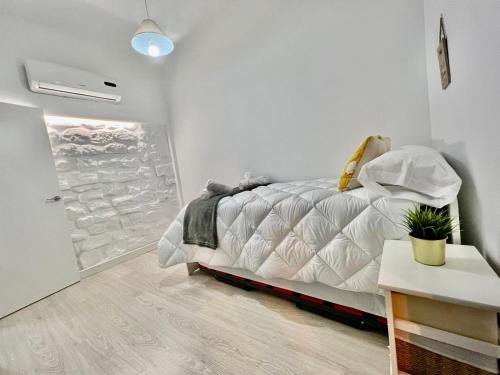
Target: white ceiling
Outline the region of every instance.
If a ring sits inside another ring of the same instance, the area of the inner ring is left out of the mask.
[[[47,27],[72,33],[79,38],[90,39],[98,37],[109,37],[118,32],[132,34],[142,19],[146,17],[143,0],[0,0],[0,13],[21,18],[27,21],[40,24]],[[175,42],[179,42],[195,29],[210,19],[222,9],[231,4],[231,0],[148,0],[150,15]]]

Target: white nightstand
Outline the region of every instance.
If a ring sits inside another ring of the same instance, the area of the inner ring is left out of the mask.
[[[497,314],[500,310],[500,280],[475,247],[458,245],[447,245],[445,265],[437,267],[423,265],[414,261],[411,243],[407,241],[385,241],[378,286],[385,290],[391,361],[391,374],[498,374],[498,359],[500,355]]]

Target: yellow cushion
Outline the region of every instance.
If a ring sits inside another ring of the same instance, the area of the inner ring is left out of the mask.
[[[344,171],[339,181],[338,189],[342,192],[348,190],[361,186],[357,179],[360,170],[364,164],[380,156],[384,153],[390,150],[390,138],[386,138],[381,136],[368,136],[358,148],[352,157],[347,163],[344,169]]]

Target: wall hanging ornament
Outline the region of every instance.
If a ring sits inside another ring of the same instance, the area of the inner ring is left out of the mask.
[[[444,25],[444,18],[441,14],[440,21],[439,44],[437,50],[440,71],[442,90],[446,89],[451,82],[451,77],[449,61],[448,48],[448,44],[447,37]]]

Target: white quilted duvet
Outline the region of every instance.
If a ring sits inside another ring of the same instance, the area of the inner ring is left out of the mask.
[[[341,194],[337,189],[337,180],[329,179],[312,180],[272,184],[222,199],[218,208],[217,226],[219,246],[216,250],[182,243],[184,209],[169,227],[159,243],[159,260],[161,266],[166,267],[186,262],[201,262],[207,265],[247,269],[264,278],[279,278],[308,282],[318,282],[341,289],[359,292],[378,293],[377,282],[384,239],[399,239],[407,235],[400,225],[404,210],[413,206],[411,201],[384,197],[363,187]]]

